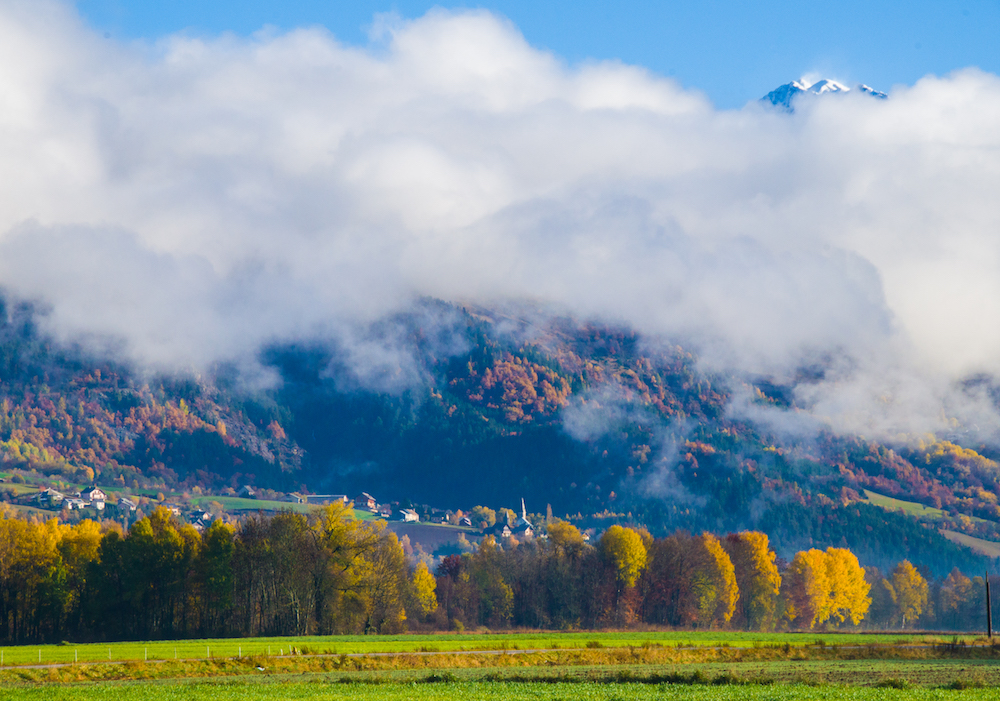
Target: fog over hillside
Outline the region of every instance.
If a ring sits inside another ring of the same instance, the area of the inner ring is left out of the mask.
[[[258,348],[269,341],[326,336],[340,338],[359,379],[383,389],[412,380],[397,344],[370,340],[366,326],[425,297],[485,305],[516,303],[537,310],[630,325],[650,341],[682,342],[698,351],[706,368],[795,380],[808,370],[796,398],[821,421],[872,436],[947,430],[957,422],[983,437],[996,437],[1000,420],[981,383],[960,382],[1000,373],[1000,78],[971,69],[891,88],[887,101],[855,95],[809,101],[790,115],[753,100],[740,110],[718,111],[701,95],[642,68],[611,62],[572,65],[527,44],[515,26],[486,12],[433,12],[411,23],[377,17],[368,48],[346,47],[321,28],[239,37],[170,36],[155,44],[115,42],[85,27],[68,3],[12,0],[0,5],[0,285],[17,295],[45,302],[50,328],[61,337],[106,346],[153,367],[202,369],[231,358],[251,367]],[[804,418],[772,410],[755,418],[794,431]],[[736,412],[763,411],[737,403]]]

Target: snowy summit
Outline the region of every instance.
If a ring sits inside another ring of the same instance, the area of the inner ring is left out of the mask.
[[[799,96],[805,94],[845,94],[853,91],[852,89],[836,81],[825,79],[811,83],[804,81],[793,81],[776,88],[761,99],[790,112],[795,111],[791,103]],[[862,84],[855,87],[855,91],[880,99],[887,99],[887,94]]]

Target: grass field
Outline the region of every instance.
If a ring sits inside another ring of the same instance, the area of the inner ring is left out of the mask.
[[[395,684],[351,684],[329,683],[324,680],[284,683],[250,680],[219,683],[147,684],[111,684],[98,686],[26,687],[8,690],[11,701],[118,701],[124,698],[134,701],[209,700],[213,701],[280,700],[338,701],[342,699],[361,701],[429,701],[467,699],[489,701],[554,700],[633,701],[683,699],[693,701],[711,700],[728,701],[804,701],[838,699],[893,701],[897,699],[934,700],[1000,699],[1000,689],[945,690],[922,688],[862,688],[833,685],[818,686],[805,684],[779,686],[765,685],[695,685],[585,682],[579,683],[465,682]]]
[[[1000,699],[1000,649],[983,639],[885,634],[779,634],[652,632],[601,632],[448,635],[222,640],[5,648],[0,678],[0,699],[117,699],[176,699],[218,701],[233,699],[492,699],[759,699]],[[113,658],[130,661],[106,662],[109,650]]]
[[[12,493],[19,497],[28,494],[33,494],[39,492],[40,488],[36,485],[21,483],[14,483],[9,481],[3,485],[4,491]]]
[[[301,513],[310,513],[316,510],[315,505],[299,504],[293,502],[250,499],[236,497],[209,495],[205,496],[191,497],[190,503],[201,508],[207,508],[210,502],[219,502],[227,511],[240,510],[256,510],[274,511],[289,510]]]
[[[480,651],[485,650],[560,650],[655,646],[672,647],[719,647],[748,648],[764,645],[817,646],[924,645],[944,642],[939,636],[915,634],[805,633],[746,633],[719,631],[699,632],[654,632],[554,632],[377,636],[306,636],[295,638],[233,638],[225,639],[45,645],[0,648],[1,665],[30,665],[81,662],[118,662],[172,660],[197,660],[259,656],[287,656],[291,654],[353,654]],[[963,640],[972,643],[976,636],[966,636]]]
[[[1000,543],[989,541],[946,529],[941,529],[941,533],[950,540],[992,558],[996,558],[1000,557]]]
[[[947,514],[939,509],[914,502],[902,500],[870,491],[865,488],[864,493],[870,503],[890,511],[901,511],[910,516],[939,520],[946,518]],[[981,523],[992,523],[976,516],[967,516],[972,522]]]
[[[302,504],[286,501],[276,501],[223,496],[207,495],[190,498],[190,503],[203,509],[207,508],[210,502],[218,502],[228,511],[291,511],[306,514],[312,513],[322,508],[322,505],[310,504]],[[378,515],[366,510],[354,509],[354,517],[360,520],[372,520],[379,519]]]

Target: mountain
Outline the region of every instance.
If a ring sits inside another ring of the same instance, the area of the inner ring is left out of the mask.
[[[852,89],[838,82],[826,78],[812,83],[805,81],[793,81],[779,87],[765,95],[761,100],[790,112],[794,111],[793,102],[803,95],[844,94],[851,93]],[[878,99],[887,99],[887,94],[876,90],[864,84],[859,84],[853,90]]]
[[[381,347],[394,364],[373,379],[358,363],[357,351],[334,339],[277,343],[261,352],[260,362],[280,380],[270,389],[255,389],[232,368],[220,367],[209,377],[157,376],[55,342],[39,331],[34,309],[24,304],[0,303],[0,458],[5,475],[33,483],[100,484],[112,490],[215,494],[247,484],[270,491],[354,494],[369,490],[382,500],[467,510],[476,505],[511,508],[523,498],[536,514],[550,504],[555,514],[575,514],[580,525],[602,528],[616,521],[640,523],[659,536],[678,530],[726,532],[750,528],[765,530],[783,558],[804,547],[850,546],[866,564],[889,568],[904,557],[941,575],[956,565],[967,571],[984,565],[982,558],[942,537],[939,528],[1000,541],[1000,453],[993,448],[932,440],[916,446],[895,445],[823,431],[797,439],[783,438],[743,417],[760,411],[795,412],[796,382],[811,382],[823,368],[811,368],[791,384],[767,378],[705,374],[693,353],[680,346],[646,339],[631,329],[545,316],[531,310],[479,308],[426,300],[412,310],[373,324],[362,346]],[[741,403],[754,411],[732,411]]]

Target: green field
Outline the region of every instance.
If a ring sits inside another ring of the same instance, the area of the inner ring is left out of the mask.
[[[175,699],[215,701],[234,699],[489,699],[748,699],[1000,699],[1000,648],[983,639],[885,634],[780,634],[648,631],[623,633],[599,632],[317,637],[219,640],[3,648],[4,665],[0,672],[0,699],[138,699]]]
[[[901,511],[910,516],[935,520],[950,518],[944,511],[915,502],[902,500],[870,491],[865,488],[864,493],[870,503],[890,511]],[[967,516],[971,521],[977,523],[993,523],[984,519],[973,516]]]
[[[179,700],[244,701],[251,699],[269,701],[305,699],[318,701],[348,699],[360,701],[423,701],[479,699],[484,701],[561,700],[577,699],[598,701],[655,699],[660,700],[780,701],[850,699],[858,701],[907,699],[922,700],[953,699],[957,701],[1000,698],[1000,689],[969,689],[961,691],[926,689],[863,688],[836,686],[789,685],[780,687],[765,685],[694,686],[665,684],[549,683],[472,682],[401,684],[333,684],[322,681],[277,684],[257,681],[238,681],[225,683],[161,684],[118,684],[8,689],[5,698],[13,700],[80,701],[120,700],[139,701]]]
[[[190,498],[190,503],[201,508],[207,508],[210,502],[218,502],[227,510],[254,510],[277,511],[288,510],[300,513],[311,513],[317,507],[306,504],[298,504],[293,502],[262,500],[224,496],[207,495]]]
[[[223,496],[208,495],[190,498],[190,504],[206,510],[211,501],[218,502],[228,511],[291,511],[306,514],[313,513],[322,507],[321,505],[309,504],[302,504],[286,501],[276,501]],[[379,518],[377,514],[364,510],[354,509],[354,517],[361,520],[374,520]]]
[[[197,660],[259,656],[288,656],[294,651],[300,654],[357,654],[423,652],[453,652],[491,650],[521,650],[586,649],[653,646],[676,647],[715,647],[750,648],[763,645],[820,646],[921,645],[943,642],[939,636],[847,633],[746,633],[719,631],[693,632],[605,632],[399,635],[395,636],[320,636],[132,642],[21,646],[0,648],[0,657],[4,666],[86,662],[123,662],[147,660]],[[963,639],[971,643],[974,635]]]
[[[12,493],[19,497],[28,494],[38,493],[41,489],[36,485],[24,483],[15,483],[7,481],[3,486],[4,491]]]

